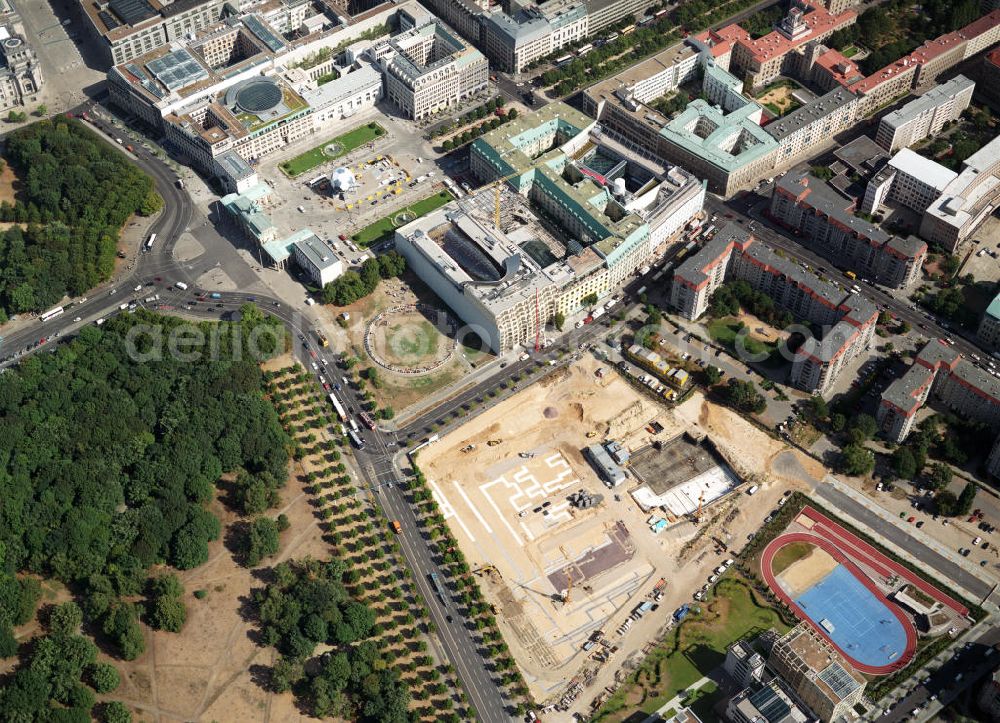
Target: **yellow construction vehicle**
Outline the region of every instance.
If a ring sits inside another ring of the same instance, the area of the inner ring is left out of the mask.
[[[492,447],[500,445],[502,443],[502,439],[499,439],[495,440],[488,440],[487,443],[488,446]]]

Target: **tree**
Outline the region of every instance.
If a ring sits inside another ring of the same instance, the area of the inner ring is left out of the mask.
[[[40,118],[45,117],[48,113],[48,109],[45,104],[41,104],[34,110],[34,115]]]
[[[184,591],[183,586],[175,574],[165,574],[151,579],[149,586],[148,623],[155,629],[177,632],[181,630],[186,620],[186,608],[182,598]]]
[[[931,467],[930,473],[927,478],[927,485],[930,489],[937,490],[945,489],[951,482],[953,475],[951,468],[946,464],[935,462]]]
[[[97,693],[102,694],[110,693],[117,689],[120,683],[120,677],[116,668],[112,664],[101,662],[94,662],[89,665],[87,671],[87,676],[91,685]]]
[[[162,209],[164,205],[163,198],[156,191],[151,189],[144,198],[138,210],[140,215],[147,216],[153,215]]]
[[[118,648],[120,653],[125,660],[133,660],[143,653],[145,648],[144,638],[135,608],[132,604],[119,601],[112,606],[103,623],[102,630]]]
[[[844,447],[841,453],[840,466],[841,470],[846,474],[853,476],[866,476],[873,470],[875,461],[873,452],[862,445],[858,443],[852,442]]]
[[[972,511],[978,489],[975,483],[970,481],[964,487],[957,501],[956,510],[958,515],[967,515]]]
[[[816,420],[821,420],[826,419],[829,415],[829,408],[827,402],[819,395],[813,395],[809,400],[806,408],[811,417]]]
[[[104,704],[103,703],[100,720],[104,723],[132,723],[132,715],[128,708],[122,703],[118,701],[112,701]]]
[[[910,449],[905,447],[899,447],[893,452],[892,459],[892,469],[898,478],[908,480],[914,480],[918,471],[915,459]]]
[[[589,293],[581,298],[581,305],[585,307],[588,306],[592,306],[597,303],[598,297],[596,293]]]
[[[878,429],[877,421],[870,415],[862,413],[854,417],[848,429],[848,434],[852,442],[859,443],[870,439],[874,436]]]
[[[76,634],[79,632],[83,617],[82,611],[76,603],[70,601],[56,606],[50,611],[48,628],[51,633],[58,635],[66,636]]]
[[[845,429],[847,422],[847,418],[843,413],[837,412],[830,417],[830,426],[832,431],[836,433],[841,433]]]
[[[263,558],[275,555],[280,550],[279,530],[276,522],[269,517],[260,517],[253,521],[249,527],[246,545],[246,563],[250,568],[259,565]]]
[[[934,499],[935,507],[939,515],[950,517],[959,515],[958,498],[951,491],[944,490],[937,493]]]
[[[714,385],[721,381],[722,375],[721,370],[713,365],[707,365],[704,370],[707,384],[710,385]]]
[[[553,324],[558,331],[562,331],[565,320],[565,315],[561,312],[556,312],[553,318]]]
[[[760,414],[766,409],[767,403],[765,398],[757,389],[753,383],[731,378],[728,383],[726,390],[729,403],[738,410],[744,412]]]

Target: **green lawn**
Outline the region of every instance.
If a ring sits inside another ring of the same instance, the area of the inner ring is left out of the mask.
[[[636,711],[626,710],[625,701],[635,686],[644,687],[646,695],[639,709],[645,713],[650,713],[723,663],[728,645],[744,637],[753,637],[770,628],[775,628],[780,635],[790,628],[775,609],[758,600],[744,580],[730,572],[717,584],[710,599],[704,603],[652,650],[633,676],[612,695],[593,719],[597,721],[621,720]],[[706,688],[692,696],[693,705],[703,713],[719,699],[714,685],[706,684]]]
[[[808,556],[815,547],[809,543],[803,542],[792,542],[782,547],[774,556],[771,567],[774,574],[779,574],[788,568],[794,563]]]
[[[387,238],[392,234],[396,227],[394,219],[402,213],[407,212],[412,213],[416,219],[427,214],[452,200],[451,194],[443,190],[392,213],[363,228],[351,237],[360,248],[366,248]]]
[[[737,337],[742,328],[740,322],[730,317],[712,320],[708,326],[709,333],[712,339],[732,350],[736,350]],[[771,354],[776,348],[774,344],[765,343],[748,334],[743,337],[743,347],[752,354]]]
[[[842,55],[846,58],[851,58],[860,52],[860,49],[854,45],[850,45],[842,51]]]
[[[289,176],[293,178],[314,168],[325,162],[342,156],[384,134],[385,130],[377,123],[372,122],[354,129],[334,138],[328,139],[321,144],[291,159],[280,164],[280,168]],[[337,143],[342,147],[336,155],[328,155],[324,152],[324,148],[332,143]]]

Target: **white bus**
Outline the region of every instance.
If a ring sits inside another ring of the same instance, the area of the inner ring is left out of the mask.
[[[358,450],[363,450],[365,446],[364,442],[357,433],[353,430],[349,430],[348,435],[351,441]]]
[[[58,306],[40,315],[40,321],[44,323],[64,313],[64,309],[63,306]]]
[[[156,238],[156,234],[154,233],[150,235],[145,244],[145,250],[147,251],[151,250]]]
[[[582,57],[593,50],[594,46],[588,43],[581,47],[577,51],[577,56]]]
[[[351,428],[351,430],[357,433],[361,430],[355,420],[352,418],[348,420],[348,423]]]
[[[573,60],[573,55],[567,54],[557,58],[554,62],[554,66],[559,67],[565,65]]]
[[[339,401],[332,392],[329,397],[339,418],[343,422],[347,422],[347,416],[346,412],[343,407]]]

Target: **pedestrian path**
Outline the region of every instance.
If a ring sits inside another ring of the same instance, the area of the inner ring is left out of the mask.
[[[703,677],[686,688],[684,692],[675,696],[662,705],[657,711],[646,718],[642,723],[656,723],[666,718],[666,713],[672,709],[675,711],[680,710],[683,706],[683,701],[688,697],[690,693],[713,681],[708,677]]]

